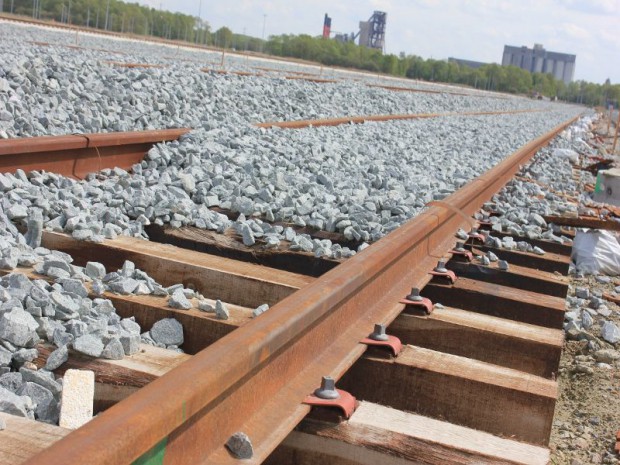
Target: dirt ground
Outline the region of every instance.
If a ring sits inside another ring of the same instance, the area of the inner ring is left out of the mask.
[[[558,376],[560,393],[555,413],[550,447],[552,452],[551,463],[555,465],[610,464],[620,463],[618,455],[614,450],[616,433],[620,428],[620,361],[610,364],[597,364],[587,340],[566,342]],[[614,286],[620,284],[620,279],[615,279],[609,284],[596,283],[594,278],[574,279],[574,285],[588,287],[592,290],[603,289],[607,292],[613,290]],[[618,306],[610,302],[606,304],[613,313],[607,319],[620,325],[620,316]],[[602,349],[613,349],[613,346],[597,338]],[[592,334],[601,334],[596,322],[591,330]]]
[[[620,463],[620,457],[614,449],[616,442],[616,434],[620,429],[620,350],[620,342],[613,345],[603,340],[601,336],[601,326],[604,320],[610,321],[620,327],[620,307],[608,300],[603,301],[603,312],[598,312],[587,299],[570,308],[566,311],[589,312],[592,317],[593,323],[591,327],[571,335],[567,334],[567,340],[561,361],[558,377],[560,391],[555,413],[550,446],[552,452],[551,463],[555,465],[613,464]],[[572,275],[568,303],[576,288],[588,288],[591,294],[606,293],[613,294],[616,287],[620,285],[620,277],[580,277]],[[606,132],[606,119],[600,122],[596,132],[602,133]],[[605,307],[612,312],[608,316]]]

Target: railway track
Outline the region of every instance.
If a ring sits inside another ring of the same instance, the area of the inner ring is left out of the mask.
[[[251,263],[229,244],[189,230],[161,231],[158,240],[178,246],[124,237],[99,244],[81,243],[62,233],[43,232],[43,247],[70,253],[77,265],[98,260],[111,270],[129,259],[163,285],[181,284],[229,304],[230,319],[218,320],[214,315],[196,310],[172,310],[161,297],[106,294],[123,318],[132,317],[147,330],[160,318],[173,317],[183,324],[185,355],[142,345],[140,353],[120,361],[99,360],[73,353],[56,374],[78,367],[96,372],[95,410],[102,413],[76,431],[3,415],[8,426],[1,434],[0,463],[65,464],[158,463],[445,463],[547,464],[547,450],[558,386],[554,380],[563,343],[562,327],[570,246],[533,241],[548,252],[543,256],[484,246],[473,233],[465,246],[474,253],[492,251],[510,263],[508,271],[469,262],[468,254],[456,248],[456,230],[488,227],[472,218],[543,147],[574,120],[568,121],[521,148],[492,169],[349,260],[329,262],[308,256],[289,262],[258,257]],[[127,135],[110,144],[121,158],[92,156],[94,136],[67,136],[88,144],[74,150],[91,150],[89,157],[67,155],[73,166],[49,163],[40,150],[27,169],[47,169],[79,178],[120,160],[129,167],[125,151],[135,155],[148,149],[127,148],[123,142],[142,136],[142,145],[164,140],[160,134],[148,142],[143,136]],[[310,396],[326,376],[357,399],[355,411],[341,411],[349,406],[313,406]],[[246,433],[253,445],[252,457],[240,461],[224,446],[234,433]],[[5,148],[18,141],[3,141],[2,171],[10,171],[22,166],[26,151]],[[368,338],[378,323],[401,341],[403,348],[377,347]],[[43,367],[50,348],[40,347],[36,364]],[[271,308],[253,318],[252,309],[266,302]],[[422,307],[413,297],[412,288],[421,289]],[[459,277],[453,283],[437,261]],[[18,271],[34,278],[39,276],[29,267]],[[51,140],[33,147],[60,147]],[[77,171],[75,159],[85,164]]]

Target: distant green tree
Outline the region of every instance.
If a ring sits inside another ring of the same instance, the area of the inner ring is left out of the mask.
[[[214,45],[224,48],[228,48],[232,47],[233,41],[233,33],[228,27],[222,27],[216,31],[213,36]]]

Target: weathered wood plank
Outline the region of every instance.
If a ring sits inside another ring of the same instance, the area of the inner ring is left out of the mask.
[[[184,332],[184,342],[182,347],[186,353],[195,354],[209,345],[250,320],[252,316],[252,309],[227,303],[230,315],[228,320],[218,320],[214,313],[202,312],[195,308],[188,310],[173,309],[168,306],[166,297],[150,296],[126,296],[105,292],[102,297],[111,300],[118,314],[123,318],[134,317],[136,321],[144,331],[150,330],[154,323],[164,318],[173,317],[182,324]],[[14,270],[0,270],[0,275],[12,272],[18,272],[24,274],[32,279],[47,279],[47,277],[36,274],[32,268],[19,267]],[[86,287],[90,290],[90,283],[85,283]],[[210,303],[214,304],[213,300],[207,299]],[[91,293],[91,297],[97,297]]]
[[[508,271],[502,271],[498,269],[496,262],[486,266],[476,263],[469,263],[453,259],[447,263],[447,267],[455,272],[457,276],[497,284],[504,286],[546,294],[552,296],[565,298],[568,290],[568,279],[548,272],[538,270],[515,265],[510,265]]]
[[[168,244],[187,249],[251,263],[310,276],[318,277],[338,265],[342,260],[318,258],[311,253],[289,250],[287,242],[283,242],[279,249],[268,248],[258,240],[256,245],[250,248],[243,245],[238,235],[231,236],[228,232],[221,234],[217,232],[188,227],[179,229],[165,228],[152,224],[147,230],[151,241]]]
[[[110,270],[120,268],[125,260],[130,260],[160,283],[167,286],[180,283],[200,291],[203,295],[235,304],[251,307],[266,303],[272,305],[312,281],[313,278],[257,265],[186,250],[176,247],[123,236],[100,244],[79,242],[65,234],[44,232],[42,242],[44,247],[69,253],[78,265],[84,265],[89,261],[97,261],[102,263]]]
[[[87,356],[71,350],[69,359],[53,372],[61,377],[68,369],[90,370],[95,372],[95,382],[100,383],[121,386],[142,387],[156,379],[178,365],[191,358],[191,355],[185,354],[140,343],[140,351],[136,354],[125,357],[121,360],[115,360],[99,359]],[[43,368],[50,353],[57,348],[49,344],[41,344],[37,346],[39,355],[34,361],[38,368]]]
[[[557,393],[557,382],[514,370],[462,357],[406,345],[397,358],[388,359],[366,354],[340,380],[339,387],[349,391],[359,399],[448,421],[460,425],[538,445],[548,445]]]
[[[609,219],[602,219],[594,217],[579,217],[557,216],[544,216],[545,221],[549,223],[553,223],[557,225],[581,228],[587,228],[607,230],[620,231],[620,222]]]
[[[546,253],[542,256],[531,253],[492,247],[484,245],[474,244],[474,251],[482,251],[486,252],[491,251],[496,254],[499,258],[507,261],[511,265],[517,265],[533,269],[537,269],[553,273],[557,272],[563,275],[567,275],[570,263],[570,256],[561,255],[552,253]],[[470,246],[465,246],[471,248]]]
[[[470,279],[466,278],[459,278],[454,285],[432,282],[423,288],[421,295],[430,298],[433,302],[495,316],[551,328],[562,328],[565,310],[565,301],[561,298]]]
[[[570,256],[572,252],[572,244],[563,244],[546,240],[535,239],[531,239],[527,237],[516,236],[512,234],[502,233],[495,231],[491,231],[491,235],[495,237],[502,238],[510,236],[517,242],[521,241],[525,241],[531,244],[531,245],[540,247],[546,252],[567,256]],[[482,230],[490,231],[489,227],[483,225],[479,228]]]
[[[0,419],[4,420],[6,424],[6,429],[0,431],[0,465],[18,465],[23,463],[32,457],[45,449],[72,431],[60,427],[15,416],[0,412]]]
[[[295,465],[340,465],[344,464],[371,465],[403,465],[407,464],[432,465],[456,464],[463,465],[547,465],[550,452],[544,448],[530,445],[441,421],[367,402],[362,402],[349,421],[337,424],[306,419],[287,438],[266,461],[266,465],[286,464]]]
[[[188,310],[173,309],[167,306],[167,299],[154,296],[123,296],[110,293],[105,293],[104,297],[110,299],[121,317],[126,318],[133,316],[144,331],[150,330],[154,323],[164,318],[174,318],[182,324],[184,333],[184,342],[182,347],[188,354],[195,354],[251,319],[251,309],[244,307],[232,305],[228,305],[230,316],[228,320],[220,320],[216,318],[214,313],[205,313],[195,308]]]
[[[541,327],[454,308],[436,308],[430,316],[401,314],[388,328],[388,333],[400,338],[404,344],[412,344],[417,346],[486,362],[551,379],[557,372],[564,340],[563,330]]]
[[[95,413],[106,409],[127,397],[190,358],[190,355],[179,353],[141,343],[139,352],[133,355],[125,357],[121,360],[110,360],[93,358],[70,350],[70,359],[53,372],[58,376],[62,376],[69,369],[92,370],[95,374],[95,388],[94,409]],[[37,347],[39,355],[34,361],[38,368],[44,367],[47,359],[55,347],[49,344],[41,344]]]

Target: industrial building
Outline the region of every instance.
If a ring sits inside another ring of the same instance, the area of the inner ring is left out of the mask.
[[[567,84],[573,80],[575,68],[576,55],[548,51],[544,49],[541,44],[535,44],[533,50],[525,46],[519,47],[505,45],[502,61],[503,66],[513,65],[531,72],[548,73],[552,74],[556,80],[561,80]]]
[[[385,37],[387,13],[379,11],[374,11],[373,15],[366,21],[360,21],[359,26],[360,30],[356,33],[342,33],[331,31],[331,18],[325,13],[323,28],[323,38],[328,38],[332,32],[335,34],[334,39],[341,42],[354,42],[359,36],[359,45],[378,50],[384,51],[385,45]]]

